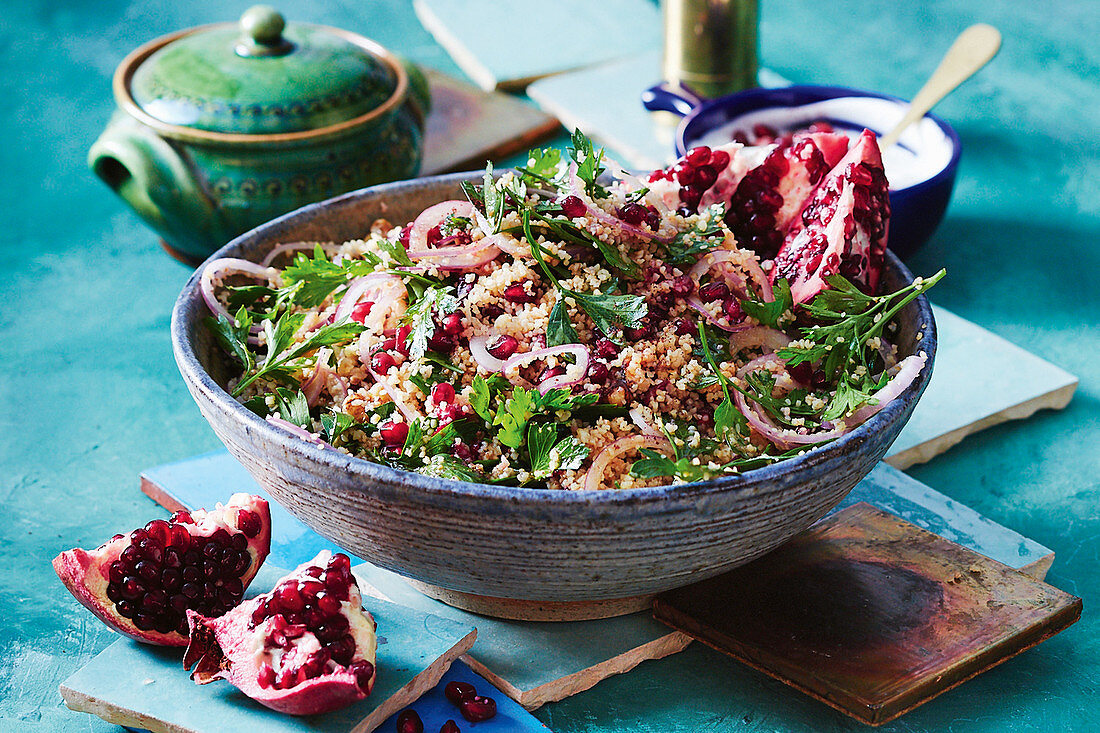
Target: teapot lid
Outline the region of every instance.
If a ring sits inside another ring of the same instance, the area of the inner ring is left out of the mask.
[[[162,37],[136,50],[121,64],[115,78],[115,93],[121,106],[142,121],[171,136],[241,142],[309,137],[358,124],[385,112],[403,100],[409,82],[405,70],[387,50],[369,39],[335,28],[299,23],[286,23],[282,15],[269,6],[254,6],[243,14],[238,24],[218,23]]]

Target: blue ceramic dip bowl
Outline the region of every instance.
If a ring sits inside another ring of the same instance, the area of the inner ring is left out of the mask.
[[[171,331],[176,362],[201,412],[230,451],[273,497],[313,529],[359,556],[413,579],[419,588],[450,603],[482,613],[532,619],[595,618],[639,610],[649,603],[651,595],[715,575],[767,553],[826,514],[873,468],[896,438],[929,380],[936,347],[935,325],[928,301],[921,296],[901,312],[896,337],[900,357],[924,350],[930,359],[918,379],[867,423],[836,441],[797,458],[732,477],[686,485],[627,490],[559,491],[504,487],[438,479],[377,464],[304,441],[266,422],[233,399],[224,388],[234,369],[201,321],[210,315],[199,291],[200,268],[185,285],[173,311]],[[381,185],[302,208],[238,237],[212,256],[260,260],[275,244],[296,241],[344,241],[361,237],[381,215],[395,223],[409,221],[430,204],[461,197],[461,181],[481,181],[480,171]],[[895,256],[888,253],[882,287],[893,289],[913,278]]]
[[[702,100],[679,88],[663,84],[652,87],[643,94],[643,102],[650,111],[669,111],[684,117],[677,129],[675,141],[677,156],[698,145],[714,145],[730,142],[734,130],[750,131],[755,124],[765,124],[782,132],[803,129],[815,121],[827,121],[839,132],[857,133],[866,127],[881,136],[894,127],[908,109],[908,102],[892,96],[843,87],[801,85],[778,88],[755,88],[711,100]],[[957,134],[944,120],[927,114],[904,133],[894,150],[883,151],[887,177],[891,182],[890,201],[892,210],[888,246],[903,258],[916,250],[930,238],[942,219],[951,196],[961,148]]]

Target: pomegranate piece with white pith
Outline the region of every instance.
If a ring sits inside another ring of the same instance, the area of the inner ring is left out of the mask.
[[[316,558],[278,581],[273,591],[244,602],[220,618],[208,618],[193,612],[189,614],[192,636],[184,657],[185,670],[195,666],[191,679],[202,685],[223,678],[266,707],[288,714],[309,715],[338,709],[369,696],[375,681],[376,625],[372,615],[363,609],[360,591],[351,573],[349,557],[322,551]]]
[[[109,626],[141,642],[180,647],[188,644],[189,628],[186,612],[190,610],[217,616],[236,606],[269,552],[271,523],[268,503],[259,497],[239,492],[212,510],[181,511],[167,520],[157,519],[125,535],[119,534],[95,550],[71,549],[59,554],[52,563],[61,581],[78,600]]]
[[[889,215],[888,186],[877,141],[873,133],[865,129],[854,146],[820,183],[787,231],[770,276],[773,283],[779,278],[785,278],[790,285],[794,304],[806,302],[828,287],[825,278],[839,273],[867,292],[876,292],[886,249]]]
[[[819,183],[847,152],[848,137],[825,132],[781,138],[760,164],[746,173],[728,200],[726,220],[741,246],[752,249],[763,258],[774,258],[783,242],[785,233]]]

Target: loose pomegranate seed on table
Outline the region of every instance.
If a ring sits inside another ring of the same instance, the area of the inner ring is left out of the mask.
[[[398,716],[396,720],[396,727],[397,733],[424,733],[424,725],[420,716],[414,709],[404,709]]]
[[[465,682],[456,680],[452,680],[445,685],[444,692],[445,697],[453,704],[457,706],[464,700],[476,696],[476,688],[472,684]]]
[[[452,719],[448,719],[440,728],[440,733],[461,733],[460,729],[456,722]]]
[[[493,718],[497,712],[497,707],[494,699],[485,696],[475,695],[475,696],[463,699],[459,705],[460,712],[467,721],[474,723],[481,722]]]

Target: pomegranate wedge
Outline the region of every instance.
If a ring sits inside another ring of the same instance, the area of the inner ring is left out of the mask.
[[[168,520],[157,519],[125,535],[119,534],[95,550],[72,549],[59,554],[52,563],[61,581],[78,600],[109,626],[139,641],[158,645],[185,646],[188,642],[187,610],[218,615],[237,605],[268,553],[270,544],[270,512],[266,500],[240,492],[210,511],[180,512]]]
[[[316,558],[280,580],[272,591],[245,602],[219,618],[208,618],[190,611],[191,638],[184,657],[184,669],[195,668],[191,679],[203,685],[222,678],[267,707],[287,714],[306,715],[331,711],[368,697],[375,682],[376,625],[372,616],[362,608],[361,594],[350,570],[348,556],[321,551]]]
[[[889,214],[888,187],[876,138],[870,131],[864,130],[856,144],[822,181],[787,232],[770,276],[773,283],[779,278],[788,279],[795,304],[807,302],[827,287],[825,277],[839,273],[869,293],[876,292],[886,248]]]

